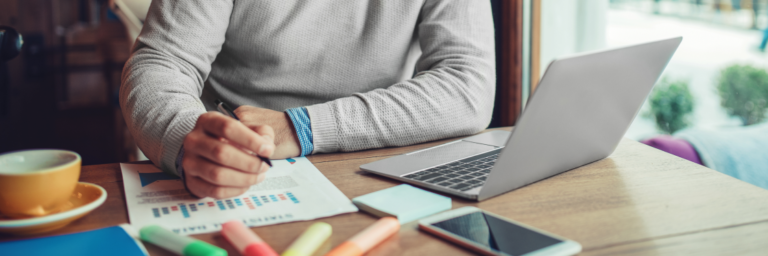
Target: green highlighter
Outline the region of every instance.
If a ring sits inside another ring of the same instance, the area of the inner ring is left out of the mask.
[[[185,256],[227,256],[227,251],[223,249],[193,238],[179,235],[173,232],[156,225],[142,227],[139,233],[142,240],[146,241],[173,252]]]

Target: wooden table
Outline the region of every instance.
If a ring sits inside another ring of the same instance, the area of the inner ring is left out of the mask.
[[[582,255],[613,255],[618,254],[641,255],[659,254],[680,255],[767,255],[768,249],[768,191],[631,140],[624,139],[613,154],[604,160],[573,170],[479,203],[453,197],[453,208],[471,205],[529,224],[579,242],[583,247]],[[307,158],[347,196],[351,198],[400,184],[396,181],[362,172],[359,165],[450,141],[446,140],[406,147],[371,150],[361,152],[314,155]],[[122,180],[118,163],[83,167],[81,180],[102,185],[108,192],[109,197],[102,206],[87,216],[45,236],[95,229],[128,222]],[[472,252],[419,231],[415,225],[406,225],[395,235],[374,249],[369,255],[468,255]],[[359,212],[321,219],[333,226],[334,234],[321,252],[329,250],[375,221],[375,217]],[[253,228],[278,252],[283,251],[313,220]],[[230,255],[238,255],[232,246],[217,232],[193,236],[229,250]],[[149,244],[145,244],[152,255],[166,255],[170,253]],[[0,236],[0,241],[15,240],[19,237]]]

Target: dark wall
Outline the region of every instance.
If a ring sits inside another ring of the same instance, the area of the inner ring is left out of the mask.
[[[16,28],[22,35],[25,41],[21,55],[7,63],[8,75],[0,78],[8,81],[6,91],[0,94],[5,99],[7,111],[0,114],[0,153],[19,150],[41,148],[52,148],[72,150],[81,154],[84,164],[96,164],[116,162],[124,160],[121,150],[122,141],[119,114],[109,94],[116,88],[114,74],[119,73],[120,61],[110,57],[117,51],[129,51],[113,45],[124,35],[122,24],[115,20],[98,19],[105,6],[101,5],[104,1],[63,0],[59,1],[37,0],[1,0],[0,5],[0,24]]]
[[[501,52],[499,48],[502,44],[500,40],[501,39],[499,26],[500,22],[500,0],[491,0],[492,11],[495,30],[496,60],[497,72],[500,65],[499,61]],[[501,126],[500,115],[501,114],[499,110],[500,109],[499,102],[501,101],[499,93],[496,93],[495,104],[492,119],[489,128],[492,128]],[[497,92],[499,91],[500,82],[497,78],[497,85],[496,83]]]

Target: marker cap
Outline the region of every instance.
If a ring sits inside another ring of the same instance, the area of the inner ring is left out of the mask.
[[[395,217],[383,217],[373,224],[351,238],[348,241],[353,243],[360,247],[365,252],[366,252],[380,243],[395,233],[400,230],[400,223]]]
[[[363,255],[364,251],[357,245],[356,244],[349,241],[345,241],[345,242],[338,246],[324,256],[358,256]]]
[[[326,256],[357,256],[361,255],[377,245],[398,231],[400,227],[399,221],[395,218],[391,217],[384,217],[351,238],[347,241],[338,246],[328,253]]]
[[[308,256],[313,254],[330,236],[332,232],[332,228],[331,225],[323,222],[317,222],[312,225],[283,252],[280,256]]]
[[[144,227],[140,229],[139,233],[142,240],[149,242],[177,254],[182,254],[186,246],[192,243],[197,240],[192,238],[179,235],[163,228],[157,225],[144,226]]]
[[[186,256],[226,256],[227,252],[220,248],[190,237],[182,236],[156,225],[150,225],[142,228],[139,233],[142,240],[149,242],[172,252]]]
[[[233,220],[223,224],[221,232],[226,239],[235,246],[238,251],[246,256],[277,256],[278,254],[267,244],[239,220]]]
[[[264,243],[254,243],[245,248],[245,249],[242,253],[243,255],[248,256],[278,256],[278,255],[268,244]]]
[[[183,251],[183,256],[228,256],[227,252],[221,248],[212,245],[202,241],[198,240],[186,246]]]

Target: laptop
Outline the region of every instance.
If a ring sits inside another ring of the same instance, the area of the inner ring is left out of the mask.
[[[668,39],[619,48],[581,54],[552,61],[512,131],[491,131],[444,144],[362,165],[362,170],[471,200],[484,200],[561,173],[605,158],[614,151],[682,40],[682,36]]]

